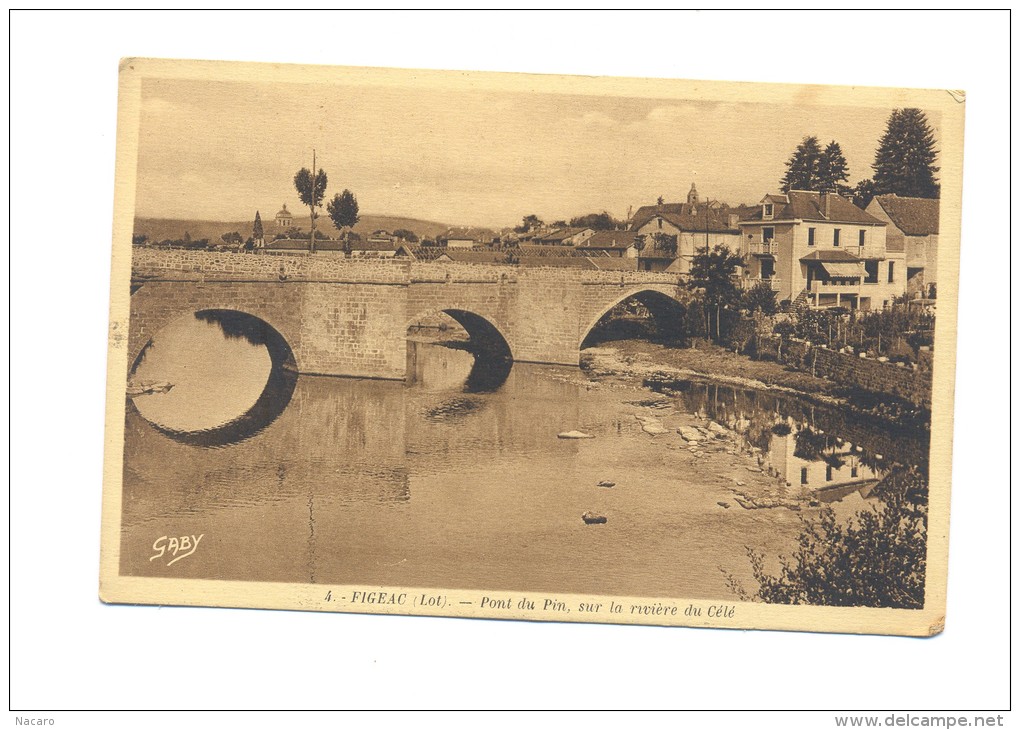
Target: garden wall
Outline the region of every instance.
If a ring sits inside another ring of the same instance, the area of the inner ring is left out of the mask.
[[[930,410],[932,375],[930,352],[923,352],[918,367],[904,366],[839,352],[798,340],[789,340],[784,343],[778,335],[759,337],[757,355],[770,357],[803,371],[832,380],[843,385],[874,393],[891,395]]]

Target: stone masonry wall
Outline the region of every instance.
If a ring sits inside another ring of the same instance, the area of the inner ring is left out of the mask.
[[[515,360],[578,365],[580,342],[601,315],[629,295],[652,290],[686,303],[689,294],[672,274],[640,272],[610,272],[555,268],[520,269],[510,266],[299,256],[268,256],[200,251],[158,250],[137,247],[133,253],[133,284],[140,288],[132,295],[131,338],[132,361],[152,336],[173,319],[205,309],[230,309],[255,315],[276,329],[293,348],[300,372],[361,377],[403,378],[406,370],[406,336],[408,326],[418,318],[444,310],[462,310],[483,317],[504,336]]]
[[[779,347],[781,341],[778,336],[761,337],[758,349],[759,353],[778,357],[779,361],[797,368],[834,381],[840,384],[879,394],[889,394],[927,409],[931,409],[931,395],[932,375],[931,368],[921,365],[917,369],[848,354],[812,345],[804,341],[792,340]]]

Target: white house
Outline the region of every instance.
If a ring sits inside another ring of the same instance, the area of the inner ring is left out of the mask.
[[[648,257],[655,249],[655,239],[663,240],[659,234],[676,238],[675,262],[670,263],[669,270],[684,273],[689,272],[692,258],[697,254],[721,245],[737,252],[740,248],[740,231],[737,226],[737,215],[730,213],[727,209],[699,202],[696,189],[692,186],[687,203],[666,203],[638,208],[631,221],[631,230],[636,234],[644,237],[643,256]]]
[[[747,262],[742,283],[747,288],[764,280],[776,291],[778,300],[805,300],[814,307],[842,306],[863,309],[882,308],[906,291],[906,266],[903,252],[887,249],[886,232],[887,224],[835,193],[793,190],[786,194],[765,195],[755,213],[738,223],[741,233],[741,253]]]

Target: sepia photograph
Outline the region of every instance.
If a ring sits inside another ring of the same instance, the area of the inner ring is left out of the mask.
[[[696,10],[546,11],[286,10],[266,11],[15,11],[10,12],[9,391],[9,716],[13,725],[173,729],[407,722],[393,711],[432,711],[446,728],[618,727],[622,710],[650,728],[1004,727],[1011,711],[1011,310],[1008,11]]]
[[[108,427],[124,452],[108,452],[103,599],[160,603],[167,585],[180,602],[598,622],[778,627],[798,624],[833,631],[933,634],[942,630],[946,554],[929,529],[947,520],[948,458],[932,465],[934,375],[953,375],[963,93],[668,81],[191,62],[127,58],[121,64],[118,188]],[[893,617],[851,613],[829,621],[767,610],[773,605],[901,610]],[[945,443],[953,403],[937,401]]]

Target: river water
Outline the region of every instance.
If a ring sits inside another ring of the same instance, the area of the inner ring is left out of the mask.
[[[786,398],[706,384],[673,382],[666,396],[624,382],[591,382],[580,369],[514,364],[480,379],[470,352],[425,341],[410,343],[410,383],[294,375],[259,337],[242,336],[216,321],[187,318],[160,332],[131,376],[133,383],[167,381],[172,389],[130,398],[126,419],[121,568],[124,575],[476,589],[735,600],[725,575],[750,583],[746,546],[773,556],[793,550],[803,515],[828,502],[850,512],[867,507],[870,490],[892,462],[916,460],[927,446]],[[172,563],[153,546],[162,536],[202,536],[194,554]],[[680,425],[707,425],[710,419],[724,425],[731,435],[692,446],[675,433]],[[778,495],[788,498],[784,506],[755,509],[754,502]],[[606,516],[606,524],[587,525],[580,516],[587,511]],[[653,436],[641,427],[652,417],[668,432]],[[580,429],[595,438],[568,441],[557,434]]]

